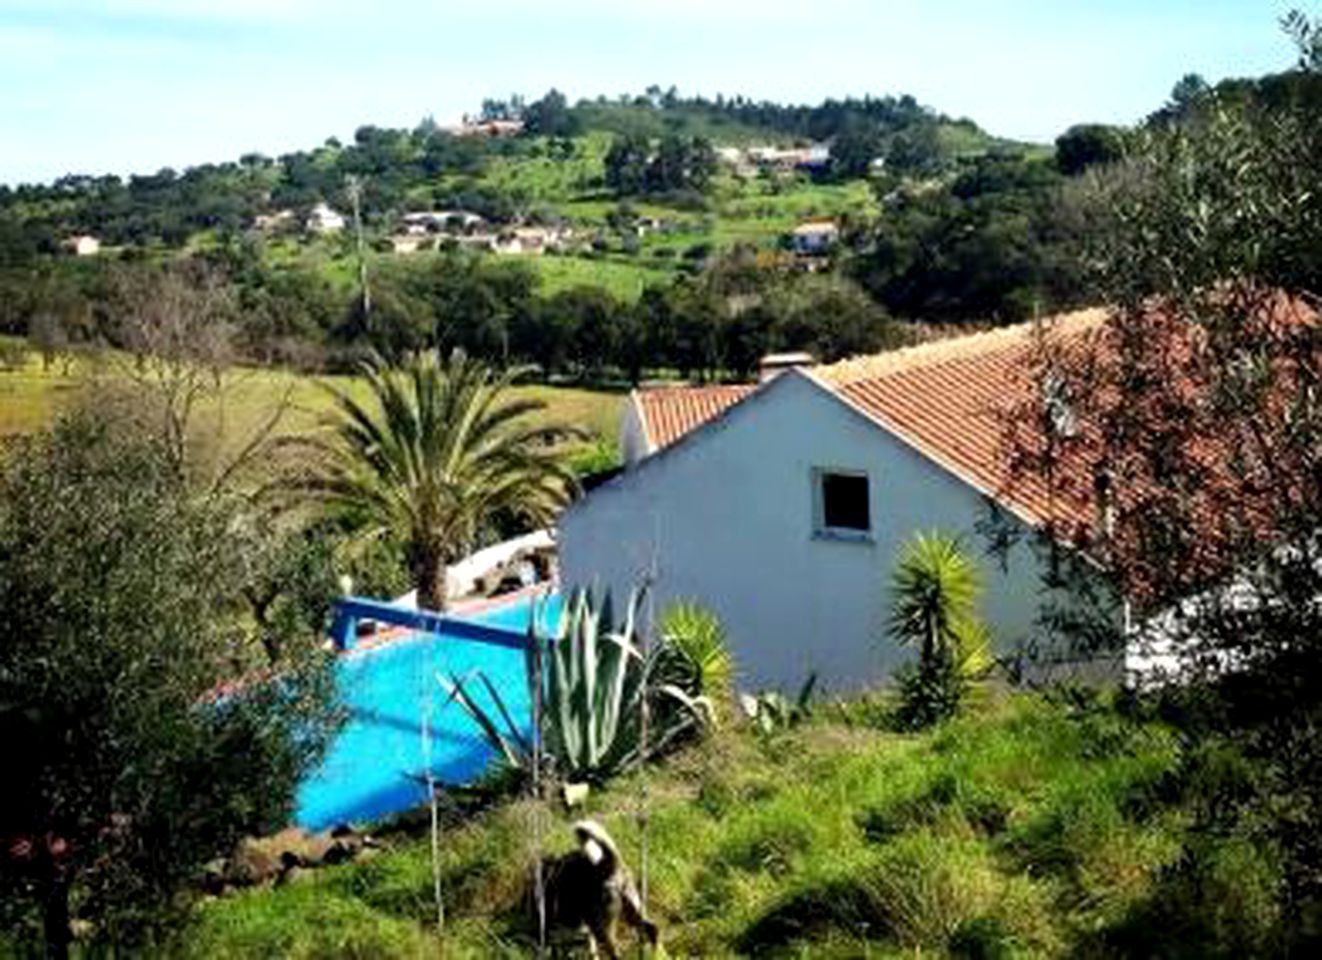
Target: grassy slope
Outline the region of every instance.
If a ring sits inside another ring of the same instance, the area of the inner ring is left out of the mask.
[[[578,257],[526,257],[542,281],[541,291],[546,297],[575,285],[601,286],[623,302],[635,301],[645,286],[671,279],[685,250],[703,244],[719,251],[741,243],[769,249],[806,217],[845,215],[867,220],[877,215],[877,204],[867,183],[815,184],[805,177],[738,179],[723,171],[715,179],[704,210],[685,209],[639,197],[627,201],[637,214],[665,221],[667,230],[644,235],[636,252],[623,251],[618,237],[607,229],[606,218],[621,202],[602,190],[603,160],[615,130],[627,130],[634,123],[654,122],[654,113],[638,108],[613,104],[594,109],[603,126],[575,139],[572,158],[548,157],[545,142],[534,144],[529,154],[491,157],[482,176],[472,180],[461,177],[442,177],[441,185],[488,187],[523,198],[530,208],[567,219],[586,236],[601,232],[610,245],[609,259]],[[343,237],[301,243],[291,240],[271,242],[266,253],[273,263],[316,270],[342,289],[351,289],[356,282],[349,245]],[[719,144],[779,142],[784,139],[752,128],[719,126],[708,133]],[[415,262],[426,255],[409,255]]]
[[[901,736],[845,723],[830,710],[806,727],[769,741],[730,728],[650,774],[650,902],[672,955],[879,956],[963,952],[986,956],[1070,956],[1100,948],[1104,932],[1143,912],[1160,870],[1181,856],[1184,813],[1151,799],[1154,786],[1179,758],[1174,738],[1161,726],[1131,723],[1105,710],[1074,717],[1035,698],[1020,697],[981,708],[978,714],[927,735]],[[390,851],[371,861],[322,871],[284,888],[254,891],[205,904],[187,935],[185,955],[200,957],[425,956],[443,952],[427,927],[435,922],[426,839],[396,835]],[[514,920],[522,867],[529,860],[531,824],[540,816],[554,848],[566,843],[566,816],[515,803],[451,828],[442,837],[442,874],[450,927],[443,950],[447,957],[525,955]],[[639,782],[632,779],[590,799],[589,813],[603,820],[637,864]],[[1251,852],[1238,876],[1253,879]]]
[[[350,377],[313,378],[271,369],[253,369],[232,371],[223,394],[223,404],[209,404],[198,417],[202,429],[215,430],[227,444],[240,444],[270,417],[272,410],[287,398],[291,405],[281,432],[300,433],[314,428],[320,415],[330,409],[331,397],[319,384],[352,391],[363,389]],[[114,361],[94,369],[90,363],[56,364],[46,371],[35,354],[30,356],[24,369],[0,371],[0,437],[33,431],[47,425],[59,410],[75,402],[84,390],[97,390],[97,377],[114,377]],[[599,437],[614,438],[621,399],[618,394],[581,389],[532,385],[519,388],[519,393],[546,402],[545,418],[576,424]]]

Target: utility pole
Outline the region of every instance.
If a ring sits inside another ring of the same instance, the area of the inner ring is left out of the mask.
[[[346,177],[346,186],[352,205],[356,239],[356,250],[362,302],[362,313],[365,322],[370,313],[371,300],[365,256],[361,212],[362,179],[353,173]]]

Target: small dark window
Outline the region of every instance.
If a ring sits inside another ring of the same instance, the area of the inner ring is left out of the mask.
[[[865,532],[870,530],[869,484],[865,474],[824,473],[820,474],[821,492],[821,526],[827,530],[843,530]]]

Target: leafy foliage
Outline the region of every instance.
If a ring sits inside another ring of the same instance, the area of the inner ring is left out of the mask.
[[[282,826],[291,811],[296,784],[319,756],[336,720],[328,663],[317,642],[285,643],[280,683],[253,684],[221,693],[248,661],[247,638],[233,605],[247,576],[234,551],[234,513],[227,501],[192,497],[160,441],[118,431],[82,414],[58,423],[51,434],[28,438],[8,453],[0,477],[0,598],[7,624],[0,647],[0,734],[22,748],[8,753],[8,786],[0,797],[0,878],[8,921],[21,930],[38,914],[51,956],[67,951],[71,917],[89,923],[93,939],[127,949],[147,941],[189,901],[179,891],[202,863],[228,850],[240,835]]]
[[[542,728],[535,737],[527,733],[529,725],[507,708],[504,697],[480,670],[475,676],[486,696],[480,700],[470,688],[472,677],[440,677],[451,697],[467,712],[508,767],[528,772],[540,759],[563,781],[600,783],[668,751],[685,734],[705,728],[711,721],[711,701],[698,685],[701,676],[691,663],[678,670],[685,657],[664,635],[644,652],[640,642],[639,593],[632,594],[618,630],[613,625],[610,597],[597,606],[589,592],[580,590],[567,600],[559,630],[549,643],[534,628],[529,635],[526,656],[529,703],[542,703]]]
[[[1041,371],[1067,385],[1081,428],[1068,437],[1018,437],[1011,455],[1055,497],[1067,489],[1095,504],[1105,523],[1056,525],[1052,533],[1104,559],[1109,596],[1126,600],[1134,633],[1117,630],[1116,603],[1089,609],[1087,577],[1062,578],[1060,607],[1094,613],[1062,634],[1063,643],[1133,650],[1152,659],[1151,684],[1178,679],[1180,687],[1160,694],[1196,742],[1234,744],[1259,765],[1250,790],[1223,795],[1224,804],[1202,813],[1203,829],[1270,836],[1284,861],[1286,951],[1308,949],[1322,913],[1319,835],[1322,813],[1322,755],[1315,736],[1322,708],[1311,674],[1322,635],[1317,599],[1322,592],[1317,533],[1322,524],[1322,411],[1315,401],[1322,342],[1316,307],[1322,288],[1322,182],[1312,158],[1322,144],[1322,123],[1306,97],[1289,97],[1267,110],[1257,94],[1246,101],[1192,81],[1180,84],[1168,115],[1142,134],[1130,159],[1094,181],[1090,259],[1113,307],[1103,330],[1074,344],[1043,344],[1036,357]],[[1319,77],[1309,65],[1316,27],[1297,19],[1306,71],[1290,85],[1297,92],[1317,89]],[[1179,882],[1196,883],[1201,865]]]
[[[892,600],[889,633],[902,645],[918,648],[916,665],[900,673],[901,700],[900,721],[908,727],[923,727],[955,714],[966,693],[968,684],[984,675],[990,665],[989,636],[976,611],[982,581],[976,568],[963,551],[957,539],[936,532],[916,535],[903,546],[891,583]]]
[[[356,525],[365,538],[392,536],[405,546],[422,607],[441,610],[446,602],[446,567],[475,547],[500,513],[511,514],[536,527],[546,524],[566,499],[576,482],[551,443],[576,432],[571,428],[527,423],[527,417],[543,408],[538,401],[511,399],[507,391],[526,372],[516,367],[499,373],[455,350],[445,362],[435,351],[411,356],[402,367],[393,367],[376,357],[362,366],[371,401],[365,404],[347,392],[333,390],[337,411],[328,421],[333,439],[294,438],[291,443],[315,456],[309,470],[296,473],[283,484],[285,494],[313,496],[329,510]]]
[[[885,182],[878,185],[886,210],[849,266],[852,272],[883,306],[897,315],[924,319],[1017,321],[1074,304],[1088,294],[1076,258],[1076,226],[1062,208],[1058,195],[1064,179],[1049,160],[1007,150],[977,158],[956,176],[937,186]]]
[[[672,135],[661,138],[655,149],[647,137],[626,137],[615,140],[604,159],[605,171],[604,176],[605,184],[621,196],[668,193],[690,190],[702,191],[716,170],[716,155],[710,143],[700,138],[686,139]]]

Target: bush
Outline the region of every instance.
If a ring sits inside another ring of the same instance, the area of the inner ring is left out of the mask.
[[[1241,836],[1222,839],[1200,838],[1190,845],[1181,859],[1163,872],[1149,896],[1135,904],[1117,924],[1102,931],[1097,938],[1107,949],[1131,955],[1142,954],[1170,957],[1237,957],[1285,954],[1282,934],[1283,878],[1278,854],[1271,844]]]
[[[994,929],[997,941],[1009,941],[1016,924],[1028,919],[992,915],[1005,889],[988,858],[966,843],[942,839],[924,831],[900,837],[863,862],[844,865],[839,872],[803,883],[791,890],[745,932],[739,948],[753,953],[816,937],[833,930],[884,939],[909,950],[947,950],[958,941],[968,943]]]
[[[889,632],[901,645],[918,648],[917,664],[903,668],[898,674],[901,705],[896,715],[902,727],[919,730],[956,714],[972,682],[985,674],[990,664],[990,638],[975,609],[982,588],[979,572],[963,551],[957,539],[937,533],[916,535],[903,547],[891,582],[892,605]]]
[[[693,601],[677,601],[662,611],[658,626],[665,645],[665,652],[662,657],[659,679],[675,684],[693,696],[706,696],[718,710],[728,705],[734,690],[734,661],[728,649],[727,639],[722,622],[711,610]]]
[[[41,914],[48,955],[66,955],[72,918],[91,922],[95,940],[125,951],[151,942],[190,900],[181,893],[203,863],[229,850],[241,836],[283,826],[291,813],[296,786],[317,760],[336,723],[329,661],[306,633],[299,648],[285,642],[281,683],[237,685],[247,647],[233,604],[246,585],[235,537],[237,517],[222,496],[198,498],[187,489],[165,445],[80,414],[58,422],[51,434],[21,440],[0,471],[0,605],[6,621],[0,648],[0,738],[23,746],[8,753],[6,789],[0,792],[0,835],[6,838],[0,865],[0,904]]]

